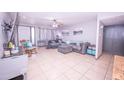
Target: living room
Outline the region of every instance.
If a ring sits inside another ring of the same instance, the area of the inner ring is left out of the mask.
[[[96,79],[97,80],[112,79],[113,61],[113,55],[108,53],[104,53],[102,49],[102,40],[103,42],[102,36],[100,32],[104,26],[112,24],[114,21],[110,22],[110,18],[112,21],[114,17],[119,18],[123,18],[124,13],[105,13],[71,12],[70,13],[66,12],[60,12],[62,13],[56,12],[21,12],[15,13],[17,12],[9,12],[0,14],[2,27],[1,25],[0,47],[1,53],[0,52],[1,62],[1,73],[6,73],[4,77],[4,74],[0,79],[11,79],[15,77],[20,75],[20,73],[23,74],[25,79],[32,80],[37,80],[35,79],[42,80],[64,80],[62,79],[69,80],[92,80]],[[3,61],[11,61],[9,60],[19,61],[26,61],[21,64],[2,64]],[[13,66],[18,66],[14,70],[16,72],[11,72]],[[119,21],[114,23],[119,25],[121,21]],[[8,67],[8,71],[3,72]],[[108,21],[109,18],[109,23]]]

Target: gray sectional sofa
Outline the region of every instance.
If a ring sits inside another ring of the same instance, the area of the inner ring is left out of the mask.
[[[73,52],[82,53],[80,54],[85,54],[87,49],[90,44],[91,43],[85,42],[83,43],[75,44],[71,44],[73,49]]]
[[[60,52],[64,54],[72,52],[77,52],[78,53],[85,54],[87,49],[90,44],[89,42],[85,42],[81,43],[83,42],[72,43],[68,43],[68,45],[65,41],[64,43],[61,39],[58,39],[58,41],[56,40],[49,40],[46,47],[48,49],[52,49],[50,48],[54,49],[58,48],[58,52]]]
[[[91,43],[85,42],[83,43],[78,43],[80,44],[73,43],[60,45],[58,48],[58,52],[64,53],[64,54],[72,52],[72,51],[75,52],[83,54],[85,54],[87,49],[90,44]]]

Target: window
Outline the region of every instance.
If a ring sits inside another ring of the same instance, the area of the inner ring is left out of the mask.
[[[35,43],[35,28],[33,27],[31,27],[31,41],[34,46]]]
[[[30,27],[20,26],[18,28],[18,35],[19,45],[21,45],[20,42],[22,40],[29,40],[30,42]]]

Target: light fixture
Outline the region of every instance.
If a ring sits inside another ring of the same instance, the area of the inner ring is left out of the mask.
[[[52,26],[53,28],[57,28],[63,25],[63,24],[53,17],[45,17],[45,19],[52,21],[51,27]]]
[[[57,28],[59,26],[56,20],[54,18],[52,27]]]
[[[59,26],[57,24],[53,24],[52,26],[53,28],[57,28]]]

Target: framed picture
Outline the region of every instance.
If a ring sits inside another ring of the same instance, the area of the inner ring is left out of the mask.
[[[83,34],[83,31],[81,30],[77,31],[73,31],[73,35],[78,35]]]
[[[62,32],[62,35],[67,36],[69,36],[69,32]]]

